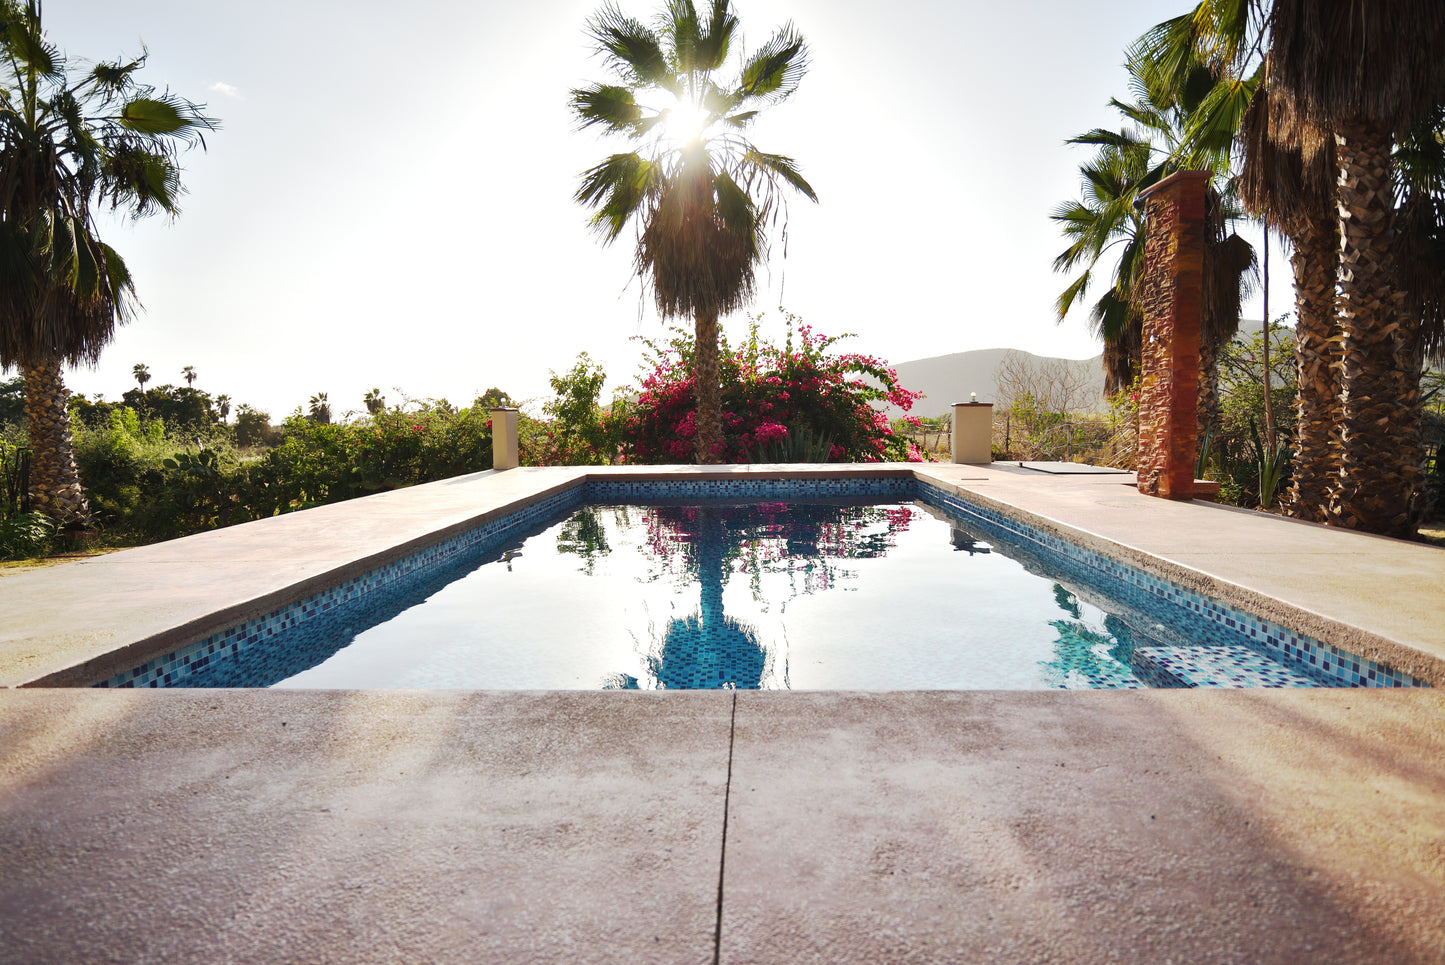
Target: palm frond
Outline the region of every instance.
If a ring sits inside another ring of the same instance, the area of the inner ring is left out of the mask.
[[[1179,160],[1181,169],[1206,170],[1222,170],[1228,167],[1233,146],[1243,118],[1259,84],[1258,76],[1239,81],[1227,80],[1214,84],[1196,108],[1188,114],[1185,121]]]
[[[106,155],[104,161],[104,189],[99,200],[110,199],[112,208],[127,207],[138,216],[144,216],[157,209],[173,216],[178,213],[178,203],[183,191],[180,168],[169,155],[145,149],[137,145],[123,144]]]
[[[773,102],[782,101],[793,94],[808,65],[808,53],[806,43],[790,22],[778,30],[770,40],[750,57],[743,67],[739,90],[745,98],[758,98]]]
[[[587,31],[603,54],[607,65],[627,81],[637,85],[659,87],[677,93],[674,75],[659,38],[653,31],[639,21],[623,13],[615,3],[607,3],[587,23]]]
[[[64,74],[65,61],[57,48],[45,39],[38,14],[16,9],[3,23],[4,35],[0,41],[6,53],[24,74],[53,81],[62,78]]]
[[[91,69],[89,81],[105,96],[119,96],[134,87],[133,75],[145,65],[148,58],[148,51],[143,47],[141,55],[131,61],[99,62]]]
[[[151,137],[171,136],[187,142],[202,138],[201,131],[218,129],[218,122],[199,113],[204,106],[193,104],[171,94],[158,97],[137,97],[125,103],[119,115],[119,123],[124,129]]]
[[[1087,293],[1091,279],[1091,272],[1086,270],[1060,294],[1055,303],[1056,313],[1058,320],[1063,320],[1078,299],[1083,298]]]
[[[1195,15],[1191,13],[1172,18],[1154,26],[1126,49],[1126,64],[1150,100],[1160,105],[1169,106],[1172,100],[1171,92],[1179,89],[1192,64],[1196,63],[1195,48],[1198,37]]]
[[[580,185],[574,196],[575,202],[598,210],[591,220],[592,226],[607,243],[616,239],[631,218],[638,213],[654,188],[658,165],[634,152],[614,155],[585,172]]]
[[[770,175],[781,178],[797,191],[816,203],[818,199],[816,192],[799,171],[794,159],[782,155],[766,153],[750,147],[744,154],[744,163],[755,166]]]
[[[1139,139],[1134,135],[1126,131],[1116,132],[1100,128],[1095,128],[1081,135],[1065,140],[1066,144],[1076,145],[1109,146],[1120,148],[1125,148],[1140,144]]]
[[[697,69],[710,72],[720,69],[726,62],[733,41],[739,29],[739,19],[731,12],[729,0],[713,0],[706,24],[701,29],[695,53]]]
[[[580,129],[599,125],[612,132],[629,136],[636,136],[644,116],[642,108],[637,104],[634,93],[630,88],[616,85],[595,84],[572,90],[570,106]]]
[[[1397,130],[1410,127],[1431,109],[1440,86],[1441,64],[1445,62],[1445,5],[1435,0],[1400,0],[1388,3],[1363,3],[1358,0],[1273,0],[1269,22],[1274,82],[1291,93],[1303,118],[1317,127],[1332,129],[1344,120]]]

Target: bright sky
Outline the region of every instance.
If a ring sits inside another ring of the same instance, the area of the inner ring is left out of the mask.
[[[96,369],[71,373],[71,389],[114,397],[133,385],[131,366],[144,361],[157,383],[182,384],[181,368],[195,366],[198,387],[269,411],[277,421],[318,392],[327,392],[336,414],[360,409],[366,389],[464,403],[494,384],[522,400],[547,397],[549,370],[564,371],[584,349],[605,366],[611,387],[635,381],[641,347],[628,338],[664,332],[631,276],[630,232],[610,249],[600,248],[571,198],[580,172],[621,147],[571,127],[569,89],[606,76],[582,32],[594,1],[320,0],[52,0],[44,7],[50,38],[74,58],[111,58],[149,46],[148,81],[207,105],[224,127],[184,160],[189,193],[179,220],[110,224],[104,237],[128,259],[146,312],[120,333]],[[1079,359],[1098,352],[1083,314],[1056,325],[1051,304],[1067,280],[1050,269],[1064,242],[1047,215],[1075,192],[1086,151],[1062,141],[1093,126],[1119,124],[1106,100],[1127,94],[1122,50],[1149,26],[1191,6],[1186,0],[1038,0],[1016,3],[831,0],[734,0],[750,51],[791,18],[812,45],[812,67],[796,94],[754,130],[760,148],[796,157],[822,203],[793,202],[786,259],[777,244],[754,310],[785,307],[826,333],[856,332],[852,347],[895,362],[1000,345]],[[1276,255],[1271,314],[1290,306],[1287,264]],[[658,3],[624,0],[624,10],[650,17]],[[739,333],[747,322],[740,314],[724,324]]]

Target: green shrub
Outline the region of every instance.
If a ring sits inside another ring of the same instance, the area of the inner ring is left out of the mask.
[[[47,555],[51,551],[54,532],[53,524],[44,514],[36,512],[25,512],[7,513],[0,510],[0,559],[8,560],[33,558]]]

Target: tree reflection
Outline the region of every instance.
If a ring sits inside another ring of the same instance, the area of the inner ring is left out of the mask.
[[[760,640],[757,627],[724,613],[724,589],[732,577],[743,577],[761,610],[784,609],[788,601],[800,595],[818,593],[858,575],[845,561],[885,556],[918,512],[912,506],[862,506],[818,501],[738,504],[712,503],[688,505],[656,504],[642,506],[637,519],[647,532],[642,547],[651,567],[644,581],[672,580],[683,594],[697,584],[699,605],[690,614],[670,619],[661,634],[652,633],[643,655],[645,673],[652,686],[667,689],[760,688],[773,672],[773,649]],[[565,526],[558,539],[559,550],[582,556],[588,573],[598,557],[611,551],[598,515],[602,507],[586,507]],[[634,689],[647,684],[627,674],[613,674],[602,685],[609,689]],[[763,577],[769,574],[785,575],[785,590],[770,599],[764,594]],[[787,688],[786,670],[772,678],[778,686]],[[614,513],[626,513],[627,507],[610,507]]]
[[[1054,687],[1092,689],[1104,682],[1122,680],[1133,677],[1131,666],[1134,646],[1133,632],[1125,622],[1113,614],[1105,614],[1103,632],[1082,620],[1081,604],[1075,594],[1056,582],[1053,587],[1055,602],[1070,618],[1049,622],[1060,636],[1054,645],[1054,659],[1042,664],[1046,681]]]

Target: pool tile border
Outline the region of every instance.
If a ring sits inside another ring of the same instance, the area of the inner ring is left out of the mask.
[[[973,519],[1088,568],[1111,580],[1183,608],[1211,622],[1241,634],[1256,646],[1289,662],[1300,664],[1347,687],[1421,687],[1430,685],[1398,670],[1341,649],[1220,600],[1205,595],[1037,527],[1031,526],[1008,514],[965,499],[922,482],[917,497],[929,505]]]
[[[815,477],[723,479],[591,479],[497,517],[474,528],[290,604],[160,656],[91,686],[102,688],[172,687],[214,663],[267,644],[280,634],[371,591],[490,543],[501,543],[522,530],[586,503],[678,498],[767,499],[853,497],[917,499],[936,508],[977,521],[1096,571],[1107,579],[1181,606],[1213,623],[1241,633],[1260,649],[1350,687],[1404,687],[1429,686],[1405,673],[1342,650],[1078,544],[912,476],[894,475],[853,475],[837,478]]]

